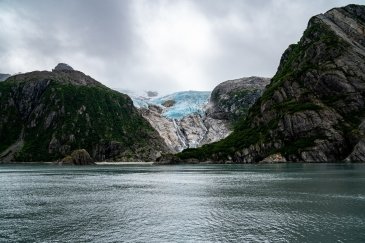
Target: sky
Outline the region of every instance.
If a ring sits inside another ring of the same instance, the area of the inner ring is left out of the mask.
[[[334,7],[344,6],[351,3],[363,4],[363,1],[317,0],[138,0],[0,0],[0,73],[14,73],[38,70],[51,70],[60,62],[66,63],[114,89],[142,92],[147,91],[156,91],[163,94],[186,90],[194,90],[209,91],[223,81],[237,78],[253,76],[271,77],[275,74],[282,54],[290,44],[298,42],[311,16],[325,12]]]

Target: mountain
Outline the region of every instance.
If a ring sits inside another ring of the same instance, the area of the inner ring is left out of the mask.
[[[269,79],[254,77],[227,81],[220,84],[212,92],[190,91],[177,92],[166,96],[151,99],[139,96],[132,96],[135,105],[140,109],[141,113],[159,133],[173,154],[187,148],[196,148],[206,144],[218,141],[228,136],[231,132],[231,125],[238,114],[243,115],[244,111],[242,108],[248,109],[261,94],[264,88],[268,84]],[[225,114],[227,116],[218,116],[217,114]]]
[[[159,133],[172,153],[179,152],[187,148],[195,148],[207,143],[214,142],[226,137],[230,132],[227,122],[211,119],[205,116],[205,112],[211,92],[199,91],[183,91],[160,97],[150,99],[142,97],[132,98],[135,104],[139,109],[142,115]]]
[[[270,83],[270,79],[266,78],[256,77],[251,77],[225,81],[218,85],[212,92],[209,105],[207,112],[209,116],[215,119],[219,119],[223,120],[234,121],[246,115],[249,109],[262,94],[263,90]]]
[[[12,76],[0,84],[0,161],[55,161],[71,154],[73,150],[85,149],[95,161],[111,160],[126,161],[151,161],[168,150],[159,135],[139,113],[128,96],[108,88],[97,81],[81,72],[74,70],[66,64],[59,64],[52,72],[44,71],[38,71]]]
[[[198,149],[187,149],[175,157],[167,156],[162,158],[161,162],[191,162],[206,161],[244,163],[275,160],[284,161],[326,162],[339,161],[365,161],[365,33],[365,6],[359,5],[349,5],[342,8],[337,8],[311,18],[307,28],[299,42],[289,47],[282,56],[278,70],[263,94],[248,111],[248,115],[235,127],[234,132],[225,139]]]
[[[4,81],[12,75],[8,74],[4,74],[0,73],[0,82],[3,81]]]

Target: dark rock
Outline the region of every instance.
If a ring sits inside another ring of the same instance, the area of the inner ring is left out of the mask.
[[[59,63],[52,71],[74,71],[74,69],[70,66],[67,64],[63,63]]]
[[[176,101],[172,100],[167,100],[165,101],[161,104],[165,107],[171,107],[175,105],[176,103]]]
[[[89,165],[94,164],[94,160],[90,157],[89,153],[84,149],[78,149],[80,150],[75,150],[69,155],[62,159],[59,163],[61,164],[65,164],[82,165]]]
[[[183,162],[183,161],[176,156],[172,154],[163,154],[163,155],[157,158],[155,163],[153,164],[160,165],[170,165],[179,164]],[[185,160],[184,163],[186,162]]]
[[[269,83],[270,79],[266,78],[256,77],[250,77],[248,78],[244,78],[233,80],[229,80],[222,83],[215,87],[212,92],[208,108],[207,109],[207,115],[215,119],[226,120],[234,120],[238,118],[246,115],[248,110],[255,102],[261,95],[264,89]]]

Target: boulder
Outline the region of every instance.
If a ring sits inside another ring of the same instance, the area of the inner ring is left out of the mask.
[[[262,163],[272,163],[287,162],[287,160],[281,155],[283,154],[277,153],[275,154],[273,154],[267,157],[261,161],[259,162]]]
[[[65,164],[82,165],[87,165],[94,164],[94,161],[89,154],[85,149],[77,149],[79,150],[74,150],[71,154],[62,159],[59,164]]]
[[[165,107],[171,107],[175,105],[176,103],[176,101],[172,100],[167,100],[165,101],[161,104]]]

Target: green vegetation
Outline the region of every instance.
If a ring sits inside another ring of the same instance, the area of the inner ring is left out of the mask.
[[[41,95],[38,100],[32,100],[33,104],[28,104],[26,100],[16,100],[16,102],[35,108],[28,117],[22,119],[17,105],[9,105],[8,101],[12,96],[10,88],[21,87],[27,82],[20,83],[5,82],[0,84],[1,113],[0,127],[1,151],[8,147],[18,139],[23,125],[26,129],[24,133],[24,147],[16,156],[17,161],[52,161],[63,157],[62,153],[76,149],[83,148],[91,152],[98,144],[116,141],[120,143],[124,150],[132,150],[139,147],[150,146],[151,137],[156,136],[155,132],[148,122],[140,116],[129,97],[120,93],[101,86],[84,86],[52,81]],[[49,145],[53,139],[55,148]]]
[[[0,142],[0,153],[2,152],[12,144],[16,142],[21,134],[22,126],[19,115],[13,104],[8,104],[12,102],[9,95],[11,91],[11,86],[6,82],[1,82],[0,85]]]
[[[299,138],[299,139],[287,144],[282,148],[278,151],[281,153],[285,156],[296,154],[303,149],[308,148],[306,147],[311,147],[315,145],[315,140],[319,138],[317,137],[301,137],[303,138]]]
[[[246,90],[241,90],[230,93],[229,94],[229,99],[220,99],[218,102],[218,106],[228,110],[230,107],[235,106],[236,110],[234,114],[230,114],[229,120],[230,120],[234,123],[238,121],[242,116],[246,116],[249,109],[257,99],[257,98],[261,96],[261,90],[257,89],[244,89]]]
[[[211,158],[212,155],[214,155],[216,160],[226,160],[227,156],[231,156],[237,151],[246,147],[259,143],[267,142],[269,138],[268,139],[268,134],[269,130],[277,126],[277,121],[273,121],[268,124],[269,125],[251,128],[249,125],[249,119],[247,119],[238,127],[236,127],[235,131],[225,139],[211,144],[205,145],[200,148],[194,149],[186,149],[181,153],[176,155],[181,159],[195,158],[201,160],[205,160]]]
[[[299,43],[290,45],[283,55],[278,71],[272,79],[272,81],[263,94],[261,98],[264,101],[269,100],[277,89],[282,86],[285,81],[290,81],[288,82],[296,81],[304,86],[301,76],[311,70],[321,70],[324,68],[317,64],[319,58],[321,59],[321,63],[332,63],[334,58],[338,57],[345,49],[349,47],[349,44],[340,38],[327,26],[317,21],[316,18],[312,18]],[[326,47],[326,51],[318,54],[315,48],[320,44]]]

